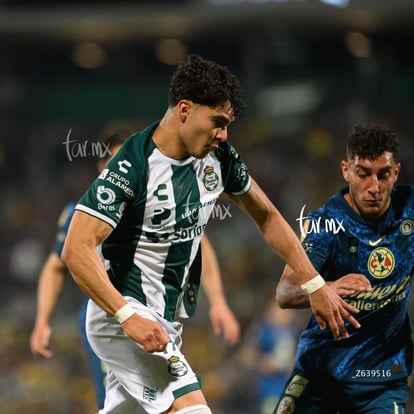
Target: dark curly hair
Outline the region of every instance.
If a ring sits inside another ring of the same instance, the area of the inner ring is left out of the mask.
[[[239,116],[243,111],[245,107],[242,90],[239,81],[233,73],[226,67],[214,62],[193,54],[186,57],[178,66],[171,80],[169,90],[169,98],[168,102],[170,107],[174,106],[182,99],[189,99],[195,103],[205,105],[211,107],[216,107],[224,104],[230,101],[235,117]]]
[[[397,162],[399,154],[399,142],[395,131],[383,124],[377,123],[370,123],[368,124],[363,124],[355,125],[347,137],[346,144],[346,153],[348,160],[352,160],[356,156],[363,159],[367,159],[371,161],[376,159],[385,152],[389,152],[392,153],[394,161]]]

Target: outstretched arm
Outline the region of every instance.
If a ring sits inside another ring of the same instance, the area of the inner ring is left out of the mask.
[[[50,324],[52,318],[61,292],[64,280],[64,274],[66,267],[55,252],[51,252],[43,266],[39,278],[37,292],[37,309],[34,327],[30,339],[30,346],[33,354],[48,358],[53,357],[53,352],[49,347],[52,330]]]
[[[292,270],[290,266],[286,265],[276,289],[276,300],[281,308],[305,308],[310,307],[310,296],[300,287],[300,279],[296,273]],[[343,276],[335,281],[331,282],[327,282],[327,285],[334,290],[338,295],[343,296],[351,295],[357,292],[370,291],[371,289],[371,285],[368,279],[364,275],[351,273]]]
[[[223,287],[220,269],[215,252],[207,236],[203,236],[201,241],[202,261],[202,274],[201,278],[202,286],[208,299],[210,306],[209,314],[214,333],[218,335],[223,332],[225,342],[231,345],[236,344],[240,338],[240,327],[236,318],[227,303]]]
[[[242,196],[231,196],[232,200],[253,219],[265,240],[286,263],[290,265],[297,275],[299,275],[301,284],[313,280],[318,273],[311,263],[294,231],[260,188],[254,180],[250,190]],[[349,336],[344,323],[344,318],[348,321],[357,328],[361,326],[349,312],[357,313],[358,309],[348,304],[333,290],[325,284],[321,284],[309,297],[311,308],[319,325],[323,330],[328,324],[335,339]]]

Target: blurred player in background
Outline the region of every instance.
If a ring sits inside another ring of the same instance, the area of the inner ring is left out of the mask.
[[[57,232],[53,248],[44,264],[39,277],[37,295],[37,309],[34,327],[30,339],[30,345],[32,353],[49,359],[54,355],[50,345],[52,332],[51,323],[63,286],[66,273],[66,267],[60,256],[70,221],[73,215],[76,203],[71,201],[63,210],[57,224]],[[226,344],[235,345],[240,339],[240,329],[239,324],[233,313],[228,306],[223,289],[220,271],[216,255],[207,237],[204,237],[201,244],[202,256],[202,284],[210,305],[209,314],[214,333],[218,335],[222,333]],[[103,408],[105,396],[105,386],[106,366],[96,355],[91,348],[86,336],[85,326],[86,308],[88,299],[85,295],[79,315],[82,339],[90,365],[99,408]],[[131,131],[124,129],[120,129],[109,132],[102,138],[101,143],[110,151],[101,151],[104,155],[97,163],[98,172],[102,171],[109,159],[116,154],[124,141],[131,135]]]
[[[58,220],[56,237],[52,250],[43,266],[38,280],[37,299],[37,307],[34,327],[30,339],[30,346],[33,354],[48,358],[53,357],[53,352],[50,346],[51,334],[52,334],[51,321],[53,316],[63,287],[66,270],[66,266],[60,258],[61,253],[70,221],[73,215],[76,202],[71,202],[63,210]],[[86,337],[85,325],[86,307],[88,298],[85,295],[79,314],[79,320],[83,343],[87,353],[88,360],[90,364],[97,400],[97,404],[99,408],[103,407],[105,396],[105,383],[106,367],[98,358],[92,350]],[[112,131],[103,137],[101,141],[109,151],[102,151],[104,157],[99,159],[97,163],[98,172],[102,171],[109,158],[116,154],[124,141],[130,135],[130,131],[125,129],[121,129]]]
[[[274,407],[274,403],[280,396],[293,366],[298,335],[297,323],[298,317],[297,312],[291,309],[281,309],[273,298],[265,307],[264,312],[257,316],[247,330],[242,344],[239,358],[241,362],[249,371],[249,377],[253,379],[255,405],[257,409],[257,414],[272,414]]]
[[[346,148],[346,159],[341,162],[342,174],[348,186],[332,197],[319,209],[306,215],[306,221],[302,223],[303,245],[312,262],[326,280],[346,301],[359,309],[360,329],[356,330],[349,326],[350,338],[334,342],[328,330],[321,330],[314,318],[311,318],[299,341],[294,368],[274,412],[278,414],[291,412],[321,414],[405,414],[408,395],[407,379],[412,370],[412,350],[411,325],[408,312],[414,264],[414,186],[395,186],[401,167],[399,160],[399,143],[395,132],[382,124],[356,125],[347,137]],[[301,290],[299,276],[287,265],[277,287],[277,300],[283,308],[301,308],[309,306],[309,297]]]

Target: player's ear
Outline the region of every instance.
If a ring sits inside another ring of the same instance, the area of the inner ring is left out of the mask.
[[[183,124],[186,120],[189,114],[191,106],[191,101],[184,99],[183,99],[179,101],[177,105],[178,115],[180,119],[180,120]]]
[[[401,167],[401,165],[399,162],[396,166],[394,172],[395,170],[395,177],[394,182],[396,182],[398,178]]]
[[[342,174],[346,182],[347,181],[348,183],[349,179],[349,165],[347,161],[343,160],[341,162],[341,168]]]

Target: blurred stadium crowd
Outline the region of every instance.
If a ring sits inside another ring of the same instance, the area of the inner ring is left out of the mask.
[[[306,211],[315,208],[344,185],[338,164],[344,155],[344,137],[356,122],[385,121],[398,132],[401,141],[402,183],[414,183],[413,113],[414,103],[414,62],[410,47],[414,34],[410,29],[365,30],[326,29],[317,23],[300,27],[277,15],[259,31],[257,24],[246,25],[246,30],[234,30],[229,13],[227,28],[211,25],[211,30],[201,36],[188,34],[180,40],[154,38],[138,41],[140,35],[111,42],[109,34],[100,41],[93,31],[52,38],[40,30],[37,36],[29,31],[2,28],[4,10],[0,8],[0,156],[1,214],[0,262],[1,270],[0,312],[0,412],[7,414],[30,413],[86,414],[94,411],[94,395],[77,325],[77,314],[82,296],[69,276],[54,322],[54,359],[40,360],[29,353],[29,336],[33,325],[36,302],[36,285],[40,268],[52,245],[57,218],[65,203],[79,197],[96,174],[94,147],[104,129],[120,125],[138,129],[158,118],[167,105],[167,89],[175,58],[184,53],[198,53],[232,67],[245,86],[248,106],[245,114],[230,127],[229,139],[247,163],[253,176],[262,186],[299,234],[297,219],[302,208]],[[274,290],[283,265],[258,236],[250,222],[224,197],[219,201],[207,231],[219,257],[228,299],[241,324],[243,336],[263,313],[268,303],[273,300]],[[254,386],[256,372],[253,364],[243,364],[244,335],[239,345],[230,348],[209,329],[207,302],[202,293],[197,316],[186,324],[184,344],[193,368],[201,374],[206,394],[217,414],[257,414]],[[295,329],[299,330],[308,316],[307,311],[299,311],[295,319]],[[305,22],[308,9],[300,15]],[[189,6],[190,1],[175,3]],[[217,11],[218,22],[223,11]]]

